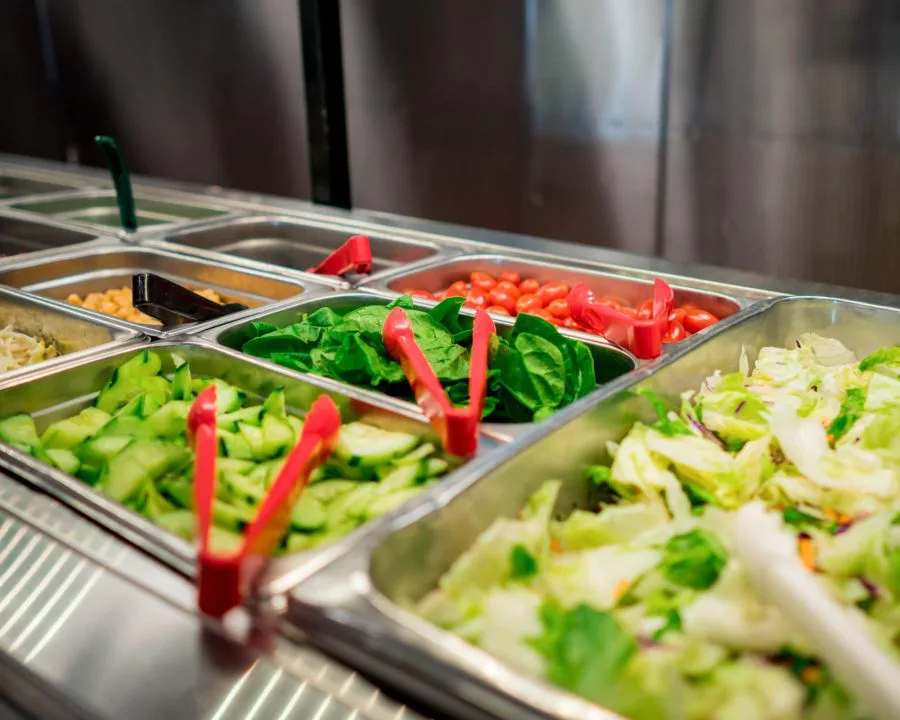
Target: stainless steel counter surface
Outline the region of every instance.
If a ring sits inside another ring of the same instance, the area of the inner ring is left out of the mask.
[[[105,720],[172,720],[206,718],[210,720],[298,718],[381,720],[415,720],[418,716],[385,696],[367,681],[306,646],[277,635],[246,641],[239,616],[227,628],[203,621],[193,613],[193,587],[143,555],[52,500],[0,474],[0,654],[0,689],[16,705],[25,706],[42,716],[57,716],[48,696],[36,703],[34,687],[50,688],[59,695],[67,717],[96,717]]]

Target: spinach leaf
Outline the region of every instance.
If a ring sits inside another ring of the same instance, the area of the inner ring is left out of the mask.
[[[555,602],[546,602],[540,610],[544,633],[530,642],[547,660],[547,676],[550,681],[602,705],[615,694],[616,679],[638,648],[637,642],[610,613],[598,611],[583,603],[568,612]]]
[[[392,301],[386,306],[388,310],[398,307],[405,309],[414,309],[414,302],[411,296],[403,295]]]
[[[404,376],[401,366],[396,362],[380,353],[377,349],[368,344],[360,335],[347,334],[343,336],[341,344],[335,351],[333,362],[333,368],[340,378],[346,382],[357,385],[369,385],[376,387],[383,382],[392,383],[397,383],[403,380]]]
[[[430,318],[451,333],[453,342],[458,343],[466,343],[472,338],[472,323],[464,324],[460,322],[460,311],[465,301],[463,297],[450,297],[442,301],[428,312]]]
[[[522,333],[515,338],[514,345],[521,355],[523,365],[530,377],[530,381],[541,401],[537,409],[544,407],[556,407],[563,398],[566,381],[563,353],[552,343],[541,336],[529,333]]]
[[[243,345],[242,352],[259,357],[267,357],[274,353],[307,352],[317,343],[325,332],[324,328],[310,325],[308,321],[305,319],[300,322],[251,339]]]
[[[698,529],[672,537],[666,545],[664,558],[659,568],[663,576],[674,584],[696,589],[704,589],[710,587],[718,578],[727,560],[726,552],[715,536],[705,530]]]

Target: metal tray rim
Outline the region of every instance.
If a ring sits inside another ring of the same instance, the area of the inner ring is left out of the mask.
[[[106,343],[63,355],[15,370],[0,374],[0,384],[28,377],[38,372],[61,370],[83,358],[91,358],[102,355],[116,348],[138,341],[144,337],[142,333],[137,332],[118,319],[110,316],[97,317],[93,314],[71,305],[9,287],[0,285],[0,298],[6,297],[24,304],[39,307],[54,313],[74,318],[87,323],[109,329],[113,335],[113,339]]]
[[[288,275],[272,271],[268,265],[236,262],[232,258],[205,251],[199,254],[185,254],[170,246],[162,247],[131,243],[113,239],[103,239],[95,244],[81,244],[76,247],[54,250],[52,255],[42,255],[38,257],[33,254],[16,261],[0,265],[0,271],[17,270],[51,264],[56,261],[117,252],[130,253],[146,253],[166,258],[192,260],[238,272],[288,283],[297,286],[299,293],[295,296],[261,306],[270,308],[305,294],[328,292],[335,289],[347,287],[346,284],[324,276]],[[207,329],[236,316],[255,311],[260,308],[251,308],[233,316],[167,328],[117,320],[122,325],[135,332],[152,337],[163,338]],[[24,288],[18,288],[22,292],[68,306],[64,302]],[[89,310],[83,310],[93,317],[109,319],[105,314]]]
[[[652,272],[641,269],[575,260],[566,265],[561,265],[556,257],[537,253],[505,252],[498,248],[493,251],[487,248],[481,251],[456,255],[443,262],[431,262],[412,268],[399,268],[384,272],[377,277],[362,282],[359,287],[395,294],[401,294],[390,288],[390,284],[411,274],[438,268],[443,265],[468,261],[509,261],[546,267],[550,269],[582,271],[600,277],[629,280],[640,283],[652,283],[654,277],[661,277],[669,283],[672,289],[718,296],[735,304],[738,311],[762,301],[735,293],[739,289],[710,281],[702,281],[686,276],[662,272]]]

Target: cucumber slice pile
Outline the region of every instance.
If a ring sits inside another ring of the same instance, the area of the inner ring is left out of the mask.
[[[276,389],[262,402],[248,401],[247,394],[219,379],[194,377],[188,363],[180,364],[171,379],[163,375],[161,357],[146,350],[115,370],[93,405],[73,416],[57,421],[39,434],[31,417],[21,414],[0,420],[0,440],[79,479],[170,532],[192,542],[197,530],[193,504],[193,454],[185,435],[186,418],[195,395],[213,383],[217,386],[219,452],[216,497],[213,512],[216,548],[238,548],[243,532],[302,430],[302,420],[286,412],[284,390]],[[449,463],[436,446],[423,442],[419,436],[383,429],[361,422],[343,424],[333,457],[317,470],[293,511],[290,531],[281,543],[281,552],[290,553],[309,549],[338,538],[371,519],[395,509],[449,470]]]

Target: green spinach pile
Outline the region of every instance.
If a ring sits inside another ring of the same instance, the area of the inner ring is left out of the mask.
[[[314,373],[358,386],[375,389],[395,397],[412,400],[413,396],[400,365],[387,353],[382,340],[383,323],[391,309],[398,306],[405,309],[419,345],[455,405],[468,404],[469,351],[472,336],[471,319],[459,314],[464,298],[448,298],[427,312],[414,307],[411,297],[403,296],[390,304],[364,306],[342,315],[327,306],[305,315],[299,322],[282,328],[263,322],[251,323],[241,351],[298,371]],[[483,418],[497,422],[536,422],[592,391],[596,385],[593,359],[586,344],[563,337],[551,323],[532,315],[520,314],[508,338],[493,337],[490,346],[487,398]]]

